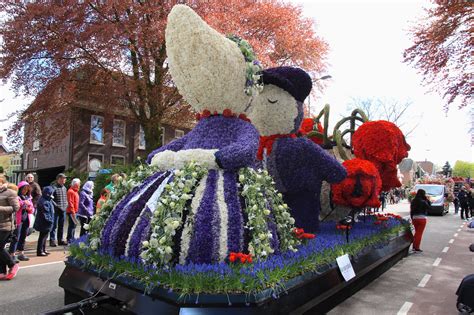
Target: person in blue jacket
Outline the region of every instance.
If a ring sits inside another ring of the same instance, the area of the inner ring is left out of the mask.
[[[48,186],[43,189],[42,195],[38,201],[37,206],[37,212],[35,221],[34,225],[34,229],[39,232],[38,242],[37,247],[37,256],[46,256],[50,254],[46,250],[46,242],[49,234],[53,226],[54,216],[54,206],[53,199],[54,187]]]

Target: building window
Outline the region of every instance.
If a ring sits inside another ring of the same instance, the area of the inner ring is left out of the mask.
[[[104,155],[103,154],[93,153],[89,153],[88,156],[88,166],[89,176],[94,177],[95,177],[97,173],[102,167],[104,159]]]
[[[104,131],[103,124],[104,120],[103,116],[91,115],[91,119],[90,138],[90,143],[95,144],[104,144]]]
[[[110,164],[113,166],[120,165],[125,165],[125,158],[124,156],[116,155],[111,155],[111,160]]]
[[[23,169],[27,169],[28,167],[28,163],[29,153],[26,153],[25,155]]]
[[[114,119],[113,124],[113,146],[118,146],[125,147],[125,140],[126,124],[124,120]]]
[[[36,168],[38,167],[37,158],[34,158],[33,161],[33,166],[31,167]]]
[[[33,142],[33,146],[32,151],[39,151],[40,147],[40,143],[39,139],[35,139]]]
[[[180,138],[184,136],[184,132],[183,130],[175,129],[175,139],[176,139]]]
[[[161,133],[161,144],[162,146],[165,145],[165,135],[166,131],[165,127],[160,127]]]
[[[139,132],[139,143],[138,147],[140,150],[144,150],[146,149],[146,145],[145,134],[144,129],[142,125],[140,125]]]

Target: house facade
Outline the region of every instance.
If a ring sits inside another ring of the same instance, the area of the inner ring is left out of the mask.
[[[23,162],[22,169],[16,173],[35,173],[39,183],[42,186],[50,184],[55,178],[57,174],[73,168],[80,172],[88,172],[89,177],[95,177],[96,173],[102,168],[116,165],[133,163],[139,157],[146,158],[144,131],[140,124],[128,115],[126,111],[115,112],[95,110],[79,105],[68,107],[69,114],[64,114],[64,117],[69,117],[69,121],[64,121],[64,126],[58,126],[58,132],[63,134],[60,139],[52,143],[37,137],[34,128],[31,124],[26,123],[23,151]],[[191,129],[181,127],[181,128],[163,124],[162,129],[162,143],[166,144],[177,138],[181,137]]]

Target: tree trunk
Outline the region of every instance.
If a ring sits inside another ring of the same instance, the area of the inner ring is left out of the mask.
[[[143,124],[144,131],[145,135],[146,147],[145,152],[146,150],[147,155],[153,151],[161,146],[162,146],[162,134],[161,125],[158,121],[154,120],[150,120]]]

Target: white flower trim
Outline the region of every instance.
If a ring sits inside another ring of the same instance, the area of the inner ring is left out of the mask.
[[[165,185],[165,190],[162,195],[151,220],[151,233],[150,240],[142,243],[143,250],[140,256],[146,263],[158,266],[166,266],[171,260],[173,256],[173,237],[176,233],[176,231],[183,223],[183,216],[188,200],[192,199],[192,191],[199,181],[207,172],[204,168],[194,162],[190,162],[181,170],[174,170],[174,178],[172,182]]]
[[[217,204],[219,212],[220,225],[219,242],[219,261],[223,261],[227,258],[228,250],[228,209],[227,205],[225,201],[224,188],[224,180],[223,171],[218,171],[217,192]]]
[[[150,165],[156,167],[161,170],[165,170],[172,169],[173,167],[176,154],[176,152],[168,150],[165,150],[154,155],[151,161]]]
[[[245,197],[246,205],[246,210],[248,214],[248,222],[246,226],[251,232],[251,240],[249,244],[249,252],[256,257],[263,258],[274,251],[270,245],[270,240],[273,236],[268,229],[266,222],[266,217],[273,213],[276,222],[280,245],[280,249],[284,251],[288,250],[297,251],[296,246],[300,244],[299,240],[295,238],[293,232],[295,220],[290,215],[288,206],[283,202],[282,195],[274,188],[275,184],[271,177],[266,170],[256,170],[249,168],[239,170],[239,180],[243,187],[242,195]],[[267,208],[267,200],[270,199],[272,211]]]
[[[105,203],[98,214],[93,215],[89,224],[89,245],[92,250],[98,250],[100,243],[102,231],[105,225],[107,220],[115,209],[115,206],[136,186],[157,171],[156,167],[145,165],[146,166],[140,165],[128,178],[127,180],[122,180],[116,188],[115,191]]]
[[[248,219],[245,228],[250,231],[251,239],[248,246],[249,253],[254,257],[262,259],[273,253],[275,251],[271,246],[270,240],[273,236],[267,225],[267,221],[266,217],[271,213],[269,209],[267,209],[265,196],[263,194],[264,190],[262,176],[257,174],[252,168],[244,168],[239,171],[239,179],[240,183],[243,187],[242,194],[245,198],[245,209]]]
[[[176,152],[168,150],[158,153],[152,158],[151,165],[155,166],[162,170],[173,169],[183,169],[185,166],[187,164],[194,161],[199,162],[199,165],[204,168],[209,170],[212,169],[220,169],[216,161],[215,154],[218,150],[216,149],[188,149],[186,150],[181,150]]]
[[[194,228],[194,217],[197,213],[199,207],[203,198],[207,180],[208,176],[206,174],[200,181],[195,191],[194,197],[191,203],[191,208],[184,226],[181,238],[181,247],[179,259],[179,263],[184,265],[189,252],[189,250]]]
[[[265,194],[271,201],[273,213],[276,223],[279,236],[280,248],[283,252],[289,250],[296,252],[297,250],[296,246],[301,244],[300,240],[296,238],[293,232],[295,222],[294,218],[290,214],[288,205],[284,203],[282,194],[275,189],[275,183],[269,174],[267,170],[262,170],[260,169],[256,172],[260,173],[264,180]]]
[[[169,174],[163,181],[158,188],[153,194],[145,206],[142,210],[140,214],[137,218],[133,226],[129,235],[126,243],[125,256],[129,256],[130,241],[139,223],[147,208],[149,208],[151,211],[153,213],[157,206],[158,200],[162,194],[166,185],[171,178],[172,178],[173,174]]]
[[[192,9],[184,5],[175,5],[169,14],[165,33],[166,47],[171,76],[179,91],[196,112],[201,112],[206,109],[212,112],[216,111],[220,113],[227,108],[236,113],[244,112],[250,98],[245,92],[247,64],[244,57],[237,44],[207,25]]]

